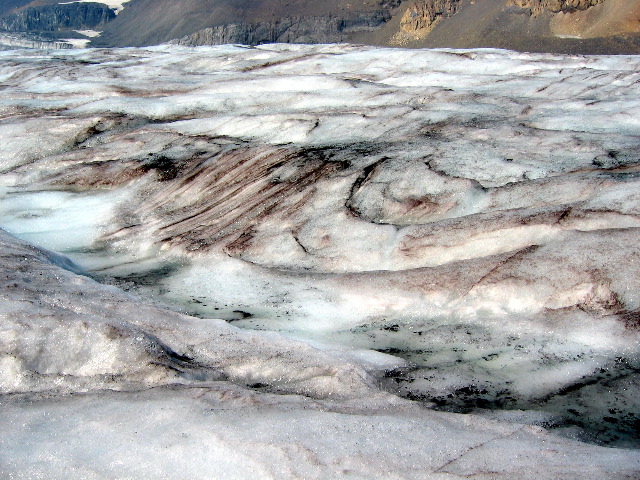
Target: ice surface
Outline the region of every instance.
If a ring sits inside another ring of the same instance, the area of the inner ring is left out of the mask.
[[[88,37],[95,37],[100,35],[102,33],[101,32],[94,30],[76,30],[74,31]]]
[[[96,3],[101,3],[106,5],[112,9],[114,9],[115,13],[118,14],[124,8],[124,4],[131,0],[102,0]],[[61,2],[62,4],[69,3],[93,2],[95,0],[75,0],[67,2]]]
[[[135,405],[152,401],[170,425],[187,424],[195,437],[144,435],[149,444],[129,457],[139,472],[181,472],[190,449],[219,425],[233,433],[209,440],[209,460],[236,466],[223,474],[236,479],[254,467],[264,477],[371,478],[374,469],[384,478],[514,478],[545,478],[530,462],[548,459],[547,478],[621,478],[638,475],[640,269],[638,173],[640,157],[639,56],[563,56],[488,50],[394,50],[344,45],[269,45],[212,47],[0,52],[0,227],[22,239],[69,256],[75,264],[2,235],[4,267],[0,379],[8,425],[30,422],[34,435],[13,428],[2,463],[14,478],[39,476],[49,468],[53,479],[79,464],[77,478],[113,478],[115,461],[139,431],[158,432],[160,420],[145,426]],[[78,412],[63,434],[71,446],[52,463],[47,444],[62,420],[39,421],[54,408],[61,419]],[[335,414],[359,404],[349,421],[369,421],[390,449],[384,452],[361,429],[349,436]],[[329,449],[318,438],[300,439],[311,424],[336,440]],[[603,449],[542,433],[541,426],[583,441],[628,449]],[[104,435],[86,454],[74,452],[94,428]],[[144,461],[168,444],[174,453],[161,466]],[[232,399],[256,407],[255,415],[239,418]],[[113,417],[130,418],[126,432],[109,426]],[[91,451],[112,452],[93,471]],[[191,395],[223,398],[209,409]],[[441,441],[430,444],[435,422],[443,426]],[[188,415],[177,410],[178,397],[194,408]],[[254,459],[240,452],[254,445],[261,445]],[[192,477],[212,475],[203,465]],[[288,414],[291,425],[277,428]]]
[[[635,450],[611,450],[552,437],[540,429],[429,410],[379,390],[371,374],[377,371],[401,367],[403,363],[373,352],[363,354],[334,347],[329,349],[283,338],[275,333],[242,331],[221,321],[189,317],[146,305],[116,289],[60,268],[58,258],[2,233],[0,248],[4,262],[2,272],[2,330],[0,382],[3,434],[0,440],[0,473],[7,478],[121,478],[125,468],[127,477],[200,478],[261,478],[322,478],[341,476],[352,478],[461,478],[469,471],[482,473],[486,461],[496,462],[494,451],[502,451],[499,469],[492,468],[493,478],[509,478],[517,472],[525,478],[551,478],[580,471],[582,479],[632,474],[640,469],[640,456]],[[479,461],[466,459],[478,449],[487,449]],[[534,457],[544,473],[530,470]]]
[[[8,426],[1,440],[4,473],[16,478],[68,478],[73,473],[79,478],[124,478],[158,478],[292,479],[357,478],[457,479],[476,474],[476,478],[512,478],[516,475],[523,479],[583,478],[588,479],[613,478],[636,474],[639,460],[637,454],[622,450],[610,450],[557,439],[534,427],[492,423],[486,420],[418,409],[409,405],[366,400],[356,404],[312,402],[302,397],[260,394],[219,382],[203,388],[163,387],[136,393],[106,392],[99,396],[76,396],[63,400],[46,398],[27,402],[20,396],[5,400],[2,406]],[[41,438],[52,438],[52,444],[41,442]],[[53,451],[53,442],[64,447]]]
[[[68,39],[63,39],[63,41],[70,44],[75,48],[87,48],[91,40],[89,39],[88,39],[66,38]]]
[[[224,378],[251,385],[260,383],[274,390],[294,391],[317,397],[335,396],[349,398],[370,390],[374,381],[366,371],[402,366],[403,362],[381,354],[359,357],[335,347],[330,354],[302,343],[289,340],[275,333],[259,335],[233,327],[220,320],[197,319],[143,305],[113,287],[105,287],[88,278],[60,268],[61,262],[57,257],[15,240],[3,232],[1,239],[4,253],[3,276],[3,366],[0,390],[4,393],[56,390],[64,393],[109,387],[115,389],[143,388],[183,378],[185,382]],[[352,357],[360,360],[356,365],[348,361]]]

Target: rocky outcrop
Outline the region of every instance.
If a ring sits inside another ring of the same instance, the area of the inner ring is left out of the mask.
[[[387,35],[380,43],[398,46],[425,48],[468,48],[483,47],[527,51],[578,54],[635,54],[639,51],[640,39],[640,0],[486,0],[478,1],[412,0],[401,7],[399,17],[388,23],[388,27],[383,30]]]
[[[268,43],[334,43],[347,41],[350,35],[359,31],[375,29],[387,21],[391,17],[387,11],[374,12],[357,14],[346,18],[333,15],[313,17],[290,17],[268,22],[246,23],[238,23],[216,26],[204,29],[192,34],[170,42],[176,44],[193,46],[200,45],[235,44],[257,45]]]
[[[52,31],[70,29],[88,29],[104,24],[115,18],[115,12],[104,4],[96,3],[73,3],[71,4],[47,5],[27,8],[16,13],[0,18],[0,29],[7,31],[19,32],[40,31]]]
[[[416,2],[410,6],[401,19],[401,28],[408,32],[414,32],[430,28],[437,21],[441,18],[445,18],[456,13],[459,7],[459,0],[428,0]]]
[[[554,15],[549,26],[554,34],[562,37],[591,39],[600,37],[633,36],[640,40],[640,0],[608,0],[586,10],[578,10],[570,13]]]
[[[510,0],[509,4],[520,7],[520,8],[529,9],[532,15],[538,15],[544,12],[559,13],[569,13],[586,10],[591,7],[604,2],[606,0]]]
[[[411,40],[416,40],[426,37],[431,30],[440,20],[454,15],[458,10],[460,5],[458,0],[420,0],[412,3],[405,12],[402,17],[400,23],[400,31],[393,37],[392,44],[401,45]]]

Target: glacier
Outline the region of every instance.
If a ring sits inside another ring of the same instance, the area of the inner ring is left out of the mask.
[[[640,294],[640,195],[640,56],[578,56],[520,53],[501,50],[405,50],[346,45],[277,45],[0,51],[0,251],[2,255],[0,323],[0,476],[8,478],[502,478],[633,478],[640,475]]]

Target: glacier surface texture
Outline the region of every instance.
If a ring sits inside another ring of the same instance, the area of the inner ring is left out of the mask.
[[[408,50],[339,45],[267,45],[86,50],[1,50],[0,54],[0,477],[14,479],[217,478],[571,479],[640,478],[640,56],[566,56],[490,50]]]

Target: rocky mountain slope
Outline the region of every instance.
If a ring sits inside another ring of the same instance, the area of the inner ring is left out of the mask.
[[[640,51],[640,2],[635,0],[420,0],[409,2],[404,11],[398,15],[400,19],[395,25],[391,21],[385,31],[377,33],[377,41],[388,44],[418,47],[455,47],[459,48],[492,47],[531,51],[548,51],[574,53],[631,53]]]
[[[559,12],[568,13],[572,13],[578,11],[583,11],[589,8],[604,2],[606,0],[509,0],[508,5],[510,4],[530,10],[531,14],[536,15],[546,12],[559,13]]]
[[[0,16],[3,16],[9,14],[22,7],[29,4],[33,0],[5,0],[0,3]]]
[[[352,30],[373,28],[380,25],[389,18],[392,10],[400,1],[394,0],[334,0],[319,2],[312,2],[308,0],[293,0],[286,2],[279,0],[260,0],[256,1],[238,0],[187,0],[177,3],[170,0],[132,0],[116,20],[105,27],[103,35],[95,41],[95,45],[148,45],[195,34],[194,38],[186,43],[229,41],[246,44],[264,43],[281,37],[285,41],[309,41],[317,43],[326,43],[350,40],[348,32]],[[201,33],[196,33],[205,29],[214,29]]]
[[[16,12],[0,18],[0,30],[15,32],[34,32],[96,28],[114,19],[117,15],[107,6],[100,3],[68,3],[70,4],[46,5],[21,9]]]
[[[253,1],[243,0],[130,0],[117,16],[108,7],[90,3],[57,4],[56,0],[13,0],[0,11],[0,28],[13,31],[54,30],[76,28],[99,28],[103,33],[92,40],[92,46],[140,46],[171,42],[187,45],[207,45],[233,43],[253,45],[276,42],[299,43],[327,43],[344,42],[391,46],[472,48],[477,47],[494,47],[530,51],[546,51],[576,53],[640,53],[640,0],[333,0],[325,2],[266,0]]]
[[[193,46],[200,45],[239,44],[257,45],[267,43],[335,43],[348,42],[355,32],[361,32],[378,28],[391,18],[387,11],[354,14],[347,17],[334,15],[303,17],[289,17],[273,21],[256,23],[258,24],[244,23],[222,25],[201,30],[191,35],[170,41],[170,43]]]

